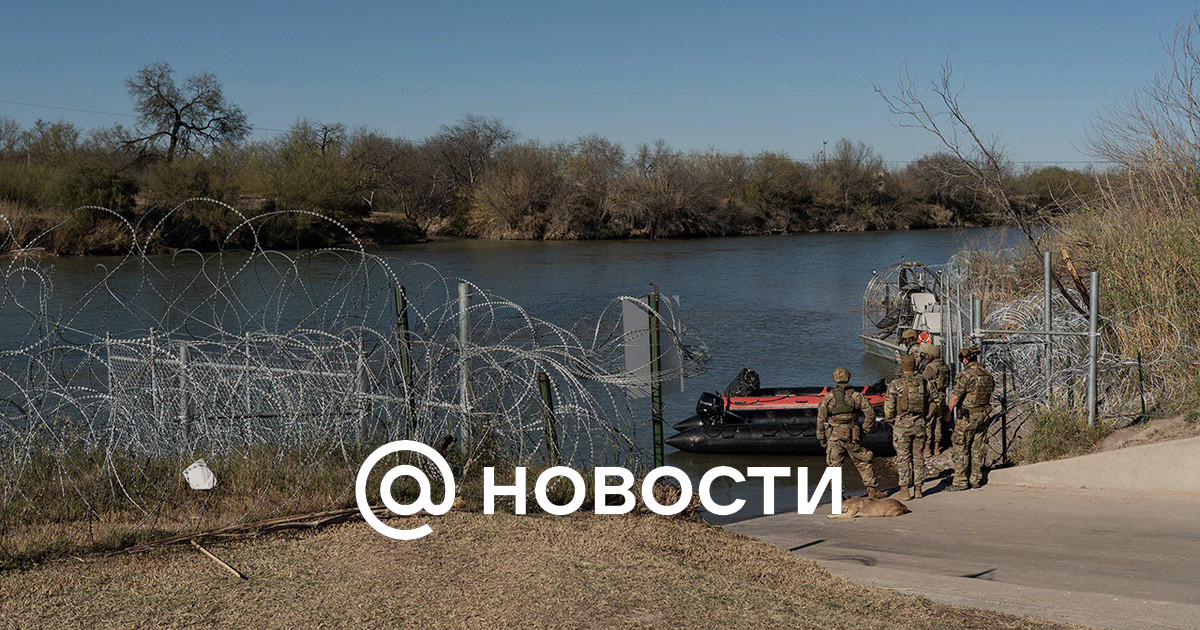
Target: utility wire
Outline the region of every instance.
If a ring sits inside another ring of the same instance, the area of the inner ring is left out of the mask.
[[[485,92],[498,92],[540,94],[563,93],[580,94],[647,95],[696,96],[716,96],[720,95],[741,96],[794,96],[798,98],[861,98],[849,95],[843,96],[815,96],[776,94],[759,94],[711,93],[627,92],[586,91],[572,92],[550,92],[506,90],[463,89],[445,88],[401,88],[432,91]],[[14,100],[0,99],[2,103],[38,108],[132,118],[138,119],[137,115],[78,108],[38,104]],[[1082,160],[1066,161],[1032,161],[1013,161],[1012,164],[1027,165],[1110,164],[1115,162]],[[252,129],[284,133],[289,130],[250,125]],[[907,165],[919,158],[910,161],[896,160],[883,160],[886,165]],[[822,158],[794,158],[797,162],[819,163]],[[1013,97],[984,97],[987,98],[1042,98],[1037,97],[1011,96]],[[1044,97],[1048,98],[1077,98],[1075,97]],[[1098,97],[1077,97],[1081,98],[1100,98]]]

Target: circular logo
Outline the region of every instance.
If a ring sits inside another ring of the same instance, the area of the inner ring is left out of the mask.
[[[413,465],[398,465],[387,471],[380,484],[380,495],[386,508],[396,515],[409,516],[423,511],[432,515],[441,515],[447,513],[453,505],[455,494],[455,482],[449,464],[438,451],[426,444],[408,440],[399,440],[383,445],[371,453],[362,464],[356,479],[356,498],[359,510],[366,522],[380,534],[397,540],[414,540],[428,535],[432,530],[428,523],[414,529],[398,529],[383,523],[373,512],[367,497],[368,478],[374,466],[382,459],[390,454],[408,451],[422,455],[434,463],[444,481],[445,497],[440,504],[433,504],[431,483],[425,472]],[[415,480],[419,488],[418,499],[410,504],[403,504],[397,501],[392,493],[392,486],[399,477],[409,477]]]

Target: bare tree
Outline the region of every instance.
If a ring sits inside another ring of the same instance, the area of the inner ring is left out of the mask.
[[[1157,72],[1150,82],[1140,85],[1136,94],[1121,103],[1105,108],[1095,119],[1087,137],[1088,148],[1093,155],[1116,164],[1129,173],[1154,179],[1146,189],[1168,197],[1168,205],[1180,206],[1184,192],[1191,190],[1194,197],[1200,185],[1200,81],[1200,11],[1179,22],[1170,38],[1162,42],[1170,62]]]
[[[497,150],[517,139],[518,134],[499,119],[468,115],[453,126],[442,126],[438,132],[426,142],[426,146],[438,156],[443,167],[447,169],[456,187],[471,187],[482,172],[493,159]]]
[[[20,124],[15,120],[4,116],[0,116],[0,153],[9,154],[15,150],[20,140]]]
[[[43,159],[58,159],[79,149],[81,130],[73,124],[62,120],[51,123],[40,119],[35,122],[33,127],[21,134],[18,145],[21,151],[25,153],[26,157],[36,160]]]
[[[896,92],[889,92],[876,85],[874,90],[884,99],[892,113],[901,117],[901,126],[919,128],[931,133],[939,140],[949,154],[955,157],[968,174],[972,186],[980,193],[991,197],[1001,212],[1018,227],[1035,253],[1040,255],[1041,249],[1029,224],[1010,199],[1008,178],[1012,171],[1011,166],[1003,156],[1003,150],[996,137],[984,138],[968,120],[959,102],[961,89],[953,84],[951,63],[948,58],[941,66],[938,78],[930,83],[933,99],[926,99],[915,85],[906,64],[899,75]],[[1056,274],[1052,274],[1053,280],[1066,300],[1079,312],[1085,312],[1084,308],[1066,289]],[[1087,292],[1083,286],[1077,287],[1086,302]],[[926,100],[932,101],[935,105],[927,105]]]
[[[835,188],[835,193],[846,206],[853,201],[865,201],[875,188],[876,181],[884,172],[882,157],[877,154],[869,145],[861,141],[855,143],[847,138],[842,138],[837,142],[831,155],[821,163],[821,169],[831,180]]]
[[[250,130],[246,117],[240,108],[225,99],[220,82],[213,73],[203,72],[187,77],[179,87],[175,83],[171,66],[163,61],[146,65],[125,82],[129,93],[135,101],[135,109],[139,115],[139,124],[135,136],[128,139],[129,144],[141,147],[145,151],[161,151],[167,161],[226,142],[236,142],[246,137]]]

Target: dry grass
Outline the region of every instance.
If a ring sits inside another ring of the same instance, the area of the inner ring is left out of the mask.
[[[241,582],[190,548],[111,558],[63,559],[29,571],[0,573],[0,627],[177,627],[198,625],[232,627],[558,627],[581,628],[1052,628],[1065,626],[1031,618],[935,604],[923,598],[872,590],[833,576],[811,562],[762,542],[727,533],[699,522],[640,515],[562,517],[495,515],[455,512],[429,520],[435,533],[416,542],[392,541],[359,524],[341,525],[319,532],[209,548],[250,577]]]
[[[26,462],[0,461],[15,477],[5,480],[15,483],[22,492],[11,496],[0,513],[0,568],[26,566],[32,562],[65,554],[116,549],[181,532],[206,530],[239,522],[350,506],[353,502],[352,485],[357,470],[355,453],[343,454],[341,450],[314,446],[277,452],[264,447],[205,459],[218,478],[218,487],[209,491],[191,491],[181,473],[192,459],[109,456],[99,449],[55,455],[36,450]]]

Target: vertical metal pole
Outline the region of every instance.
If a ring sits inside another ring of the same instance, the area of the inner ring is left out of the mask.
[[[954,364],[953,372],[957,372],[957,352],[963,348],[963,332],[962,319],[963,312],[961,278],[960,283],[956,283],[955,288],[955,307],[957,320],[956,321],[956,345],[954,349],[955,353],[952,363]]]
[[[1001,459],[1002,463],[1008,463],[1007,451],[1008,447],[1007,424],[1008,415],[1007,398],[1007,380],[1008,366],[1004,365],[1002,373],[1002,386],[1001,405],[1002,409],[1001,422],[1001,450],[1002,448]]]
[[[662,398],[662,387],[659,373],[661,366],[658,311],[659,309],[659,295],[656,287],[649,297],[650,311],[649,318],[650,345],[651,363],[650,368],[654,462],[655,468],[663,466],[664,458],[663,431]]]
[[[540,394],[543,404],[542,414],[544,426],[544,430],[548,456],[552,463],[561,464],[561,456],[554,413],[554,404],[548,376],[545,372],[539,372],[537,376]]]
[[[1047,403],[1052,403],[1053,396],[1052,389],[1052,334],[1053,326],[1051,300],[1051,284],[1052,254],[1048,250],[1043,253],[1043,311],[1045,336],[1044,357],[1044,377]]]
[[[413,389],[413,372],[406,292],[404,286],[396,286],[395,293],[397,324],[397,349],[403,389],[402,395],[405,405],[405,437],[410,440],[415,433],[416,425],[416,416],[415,393]]]
[[[469,284],[460,281],[458,288],[459,296],[459,324],[458,337],[460,365],[460,405],[463,421],[461,429],[462,442],[465,447],[470,445],[472,436],[470,383],[471,369],[470,361],[467,357],[467,349],[470,342],[470,293]]]
[[[356,347],[356,373],[355,384],[358,397],[357,403],[359,418],[359,425],[358,429],[360,446],[365,446],[369,436],[369,425],[370,411],[367,396],[368,390],[367,375],[362,338],[358,337]]]
[[[179,389],[178,396],[179,402],[178,417],[183,437],[186,441],[190,436],[189,398],[187,389],[188,385],[186,370],[188,358],[188,345],[184,342],[180,342],[178,353],[178,375],[177,380]]]
[[[159,433],[157,439],[161,439],[162,434],[165,429],[166,420],[165,419],[166,414],[163,412],[159,389],[158,373],[157,364],[158,360],[157,353],[157,346],[155,336],[155,330],[152,326],[149,330],[150,360],[151,392],[152,403],[154,418],[154,423]]]
[[[982,329],[982,299],[972,296],[972,312],[971,316],[972,322],[972,344],[977,347],[982,351],[981,343],[982,335],[979,331]]]
[[[946,293],[942,294],[942,315],[943,319],[942,326],[942,339],[941,348],[943,357],[949,357],[949,353],[952,349],[953,325],[953,319],[951,315],[952,309],[952,301]]]
[[[105,336],[107,376],[108,412],[109,426],[114,426],[115,412],[115,398],[113,390],[113,373],[112,350],[112,345],[110,333],[106,331]]]
[[[1096,417],[1098,338],[1098,271],[1092,271],[1090,280],[1089,337],[1088,381],[1087,386],[1088,426],[1094,428]]]
[[[1139,392],[1141,404],[1141,417],[1139,421],[1144,422],[1148,420],[1147,416],[1144,389],[1144,380],[1142,360],[1142,353],[1140,349],[1138,352],[1138,360]]]

